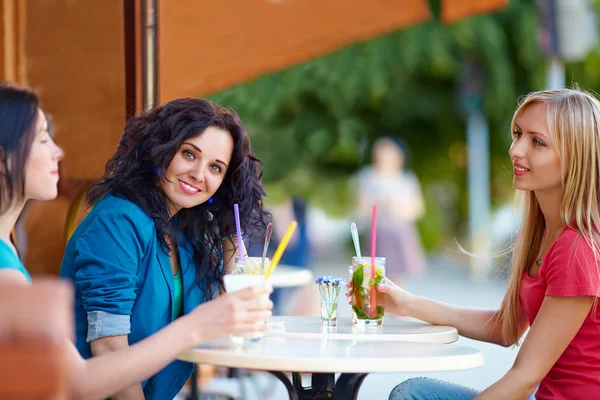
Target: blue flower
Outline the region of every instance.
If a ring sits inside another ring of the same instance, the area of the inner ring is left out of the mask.
[[[316,284],[321,285],[341,286],[345,284],[345,282],[342,278],[333,276],[322,276],[318,278],[317,278],[315,282]]]

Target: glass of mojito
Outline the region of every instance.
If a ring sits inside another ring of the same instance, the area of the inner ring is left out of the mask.
[[[371,257],[353,257],[351,266],[349,268],[349,280],[352,284],[352,294],[351,301],[353,325],[364,326],[377,326],[382,325],[384,313],[384,294],[380,293],[375,289],[377,285],[384,282],[385,278],[385,269],[386,259],[383,257],[375,257],[375,272],[372,276],[371,263]]]

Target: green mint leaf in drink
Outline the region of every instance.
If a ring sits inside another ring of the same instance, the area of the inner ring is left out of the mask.
[[[376,276],[376,285],[378,285],[383,281],[384,277],[382,274],[380,274]]]
[[[376,306],[377,313],[374,318],[375,319],[379,319],[383,317],[384,313],[384,306]]]
[[[368,315],[367,315],[363,309],[357,306],[352,306],[353,309],[358,319],[369,319]]]
[[[356,287],[361,287],[364,277],[364,266],[360,263],[355,271],[354,270],[353,277],[353,285]]]

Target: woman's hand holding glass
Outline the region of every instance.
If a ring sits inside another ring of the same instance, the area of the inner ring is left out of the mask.
[[[223,293],[213,300],[202,304],[187,316],[196,335],[196,343],[211,339],[252,332],[264,332],[269,330],[269,326],[263,323],[272,315],[273,302],[268,298],[273,289],[270,283],[265,282],[258,285],[230,293]]]
[[[415,297],[407,291],[399,287],[388,278],[386,278],[384,282],[376,286],[377,291],[385,294],[385,309],[386,313],[390,313],[401,316],[411,316],[409,311],[411,303]],[[351,279],[347,284],[346,298],[348,303],[351,304],[351,298],[353,290],[353,284]]]

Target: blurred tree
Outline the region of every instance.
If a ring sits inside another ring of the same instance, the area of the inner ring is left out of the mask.
[[[490,124],[491,148],[492,197],[495,205],[506,200],[512,179],[507,154],[509,139],[508,125],[519,95],[543,87],[544,79],[543,61],[536,42],[537,22],[536,10],[532,0],[513,0],[510,7],[498,13],[473,17],[451,25],[443,25],[438,19],[366,42],[355,44],[330,55],[277,73],[271,74],[212,96],[213,101],[231,106],[239,113],[251,135],[254,149],[265,165],[264,179],[271,201],[276,202],[293,194],[300,195],[334,215],[347,215],[353,207],[353,193],[349,178],[370,159],[370,144],[381,135],[398,135],[404,138],[412,150],[412,167],[424,186],[428,211],[420,226],[426,248],[436,247],[442,238],[459,234],[466,217],[465,123],[460,112],[457,87],[465,60],[475,57],[483,67],[485,84],[484,109]],[[439,2],[431,0],[432,10],[439,14]],[[599,68],[594,69],[600,83]],[[600,51],[595,62],[600,64]]]

